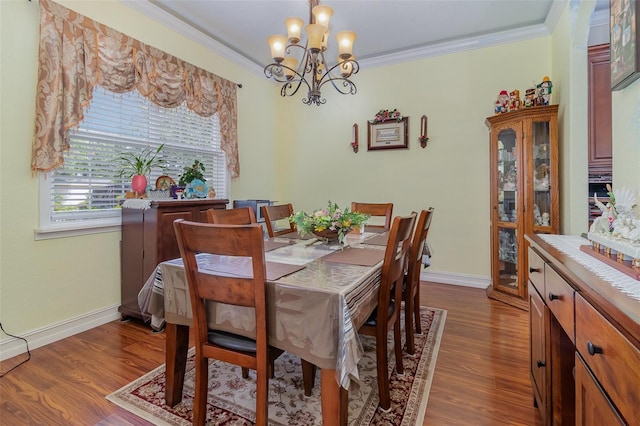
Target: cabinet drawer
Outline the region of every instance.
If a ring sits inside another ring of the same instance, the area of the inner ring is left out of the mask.
[[[572,342],[575,342],[574,313],[574,297],[575,291],[559,274],[548,265],[545,265],[545,291],[544,296],[546,304],[558,322],[562,327]]]
[[[544,267],[545,263],[543,259],[534,251],[530,248],[528,248],[528,275],[529,279],[538,291],[541,294],[545,294],[544,275]]]
[[[608,396],[629,425],[640,425],[640,418],[637,413],[640,406],[640,391],[638,385],[640,381],[640,350],[615,329],[607,320],[579,295],[576,295],[576,348]]]

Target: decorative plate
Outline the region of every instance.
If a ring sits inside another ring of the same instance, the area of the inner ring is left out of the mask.
[[[187,194],[187,198],[207,198],[208,192],[208,188],[206,184],[202,180],[198,179],[193,179],[187,186],[186,192]]]
[[[176,185],[174,181],[171,177],[166,175],[161,175],[156,181],[156,189],[159,190],[170,190],[171,186],[172,185]]]

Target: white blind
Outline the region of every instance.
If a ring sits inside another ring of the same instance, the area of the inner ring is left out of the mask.
[[[211,117],[202,117],[187,109],[185,105],[175,108],[165,108],[155,105],[135,91],[122,94],[117,94],[97,88],[83,123],[77,128],[69,131],[70,152],[65,157],[65,165],[53,173],[50,180],[50,223],[93,220],[119,216],[119,201],[124,199],[126,191],[130,190],[130,178],[119,177],[120,165],[118,159],[124,152],[131,151],[138,153],[147,148],[155,149],[163,143],[165,148],[159,154],[166,162],[165,169],[153,169],[148,177],[150,188],[155,188],[155,180],[162,175],[169,175],[177,183],[186,166],[191,166],[196,159],[205,165],[206,185],[215,189],[217,198],[228,198],[228,176],[224,154],[220,148],[220,132],[217,114]]]

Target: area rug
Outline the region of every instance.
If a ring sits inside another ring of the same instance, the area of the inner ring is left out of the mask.
[[[349,425],[422,425],[447,311],[433,308],[421,307],[422,335],[416,335],[416,353],[412,356],[403,354],[404,375],[395,374],[393,351],[390,350],[389,366],[393,371],[390,380],[392,406],[388,413],[378,408],[375,353],[375,339],[362,336],[365,353],[359,364],[360,377],[358,381],[353,381],[349,393]],[[161,366],[140,378],[107,396],[108,400],[156,425],[190,425],[192,421],[194,375],[194,357],[192,347],[189,353],[182,402],[172,408],[165,405],[165,365]],[[285,352],[275,361],[275,378],[269,380],[269,425],[287,425],[310,426],[322,424],[319,373],[311,397],[304,397],[300,359]],[[210,359],[207,425],[253,425],[255,402],[255,375],[251,371],[249,379],[242,379],[241,368]],[[393,348],[393,335],[390,331],[388,348]]]

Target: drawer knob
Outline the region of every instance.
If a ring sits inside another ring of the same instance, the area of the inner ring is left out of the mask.
[[[559,299],[559,296],[554,294],[550,292],[548,296],[548,299],[551,301],[558,299]]]
[[[546,366],[545,362],[541,361],[542,360],[537,360],[537,367],[539,368],[544,367]]]
[[[529,269],[529,273],[533,273],[540,272],[540,270],[541,269],[537,268],[530,267]]]
[[[587,344],[588,353],[592,356],[594,356],[597,354],[602,354],[603,352],[602,348],[595,345],[590,341],[588,341]]]

